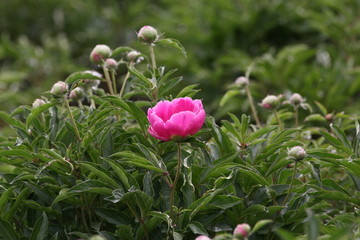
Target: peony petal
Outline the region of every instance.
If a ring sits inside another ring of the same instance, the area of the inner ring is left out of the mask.
[[[188,127],[192,122],[192,121],[195,117],[195,114],[189,111],[185,111],[183,112],[177,113],[172,116],[165,124],[165,127],[168,132],[170,136],[170,138],[173,136],[178,136],[185,137],[191,133],[186,132]]]
[[[191,125],[190,123],[187,130],[186,130],[189,134],[193,135],[197,133],[201,128],[203,125],[205,121],[206,115],[204,110],[202,109],[196,114],[191,123]]]
[[[191,98],[187,97],[183,98],[174,99],[173,102],[172,100],[174,111],[174,113],[180,113],[178,112],[188,111],[193,112],[194,110],[194,102]]]
[[[150,125],[152,125],[156,123],[157,122],[165,122],[157,115],[156,114],[153,108],[149,108],[148,111],[147,117],[149,121]]]
[[[193,101],[194,107],[194,111],[192,112],[197,113],[202,110],[203,110],[203,105],[201,100],[195,100]]]
[[[173,109],[173,103],[166,100],[158,103],[153,109],[153,110],[158,117],[159,117],[165,122],[172,116],[174,112]]]
[[[158,134],[157,133],[152,127],[149,127],[148,131],[150,134],[152,136],[158,139],[164,141],[168,141],[172,139],[164,137],[163,137]]]

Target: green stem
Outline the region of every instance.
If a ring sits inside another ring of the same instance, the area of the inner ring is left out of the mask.
[[[178,159],[176,173],[174,181],[172,185],[171,184],[170,201],[170,218],[172,219],[173,223],[175,222],[175,218],[173,215],[174,202],[174,196],[176,188],[177,183],[180,175],[182,163],[181,156],[181,143],[178,142],[177,144],[178,148]]]
[[[153,44],[149,44],[150,56],[151,56],[152,66],[154,72],[155,74],[156,64],[154,49],[154,45]]]
[[[294,115],[295,119],[295,128],[298,128],[299,123],[298,122],[298,107],[296,104],[294,107],[294,113],[295,117]]]
[[[255,121],[257,125],[257,126],[261,127],[261,124],[255,107],[252,95],[250,89],[248,85],[246,85],[246,92],[247,96],[251,109],[253,115],[255,119]]]
[[[281,121],[277,113],[276,109],[274,109],[272,110],[275,117],[279,125],[280,129],[283,129],[283,126]]]
[[[114,95],[114,93],[110,77],[108,70],[103,63],[103,66],[102,66],[105,77],[105,79],[107,83],[109,90],[110,94],[113,95]]]
[[[117,87],[115,75],[115,70],[111,70],[111,78],[113,85],[113,90],[115,96],[117,93]]]
[[[78,128],[77,127],[73,114],[72,114],[68,100],[66,97],[67,96],[64,96],[64,100],[68,111],[72,122],[74,127],[75,133],[78,140],[81,141],[81,139]]]
[[[123,93],[126,86],[127,81],[130,76],[130,72],[128,69],[128,71],[123,81],[123,82],[119,95],[120,98],[122,98]],[[131,68],[134,64],[134,62],[130,62],[129,68]]]

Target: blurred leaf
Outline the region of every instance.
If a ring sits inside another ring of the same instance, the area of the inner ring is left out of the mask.
[[[5,220],[0,218],[0,236],[5,240],[18,240],[20,239],[16,233],[16,232],[9,222],[8,222]]]
[[[47,238],[48,232],[48,218],[45,212],[43,212],[40,218],[37,220],[33,230],[30,237],[30,240],[42,240]]]
[[[180,52],[185,58],[187,57],[185,49],[179,41],[175,39],[169,38],[166,38],[158,40],[156,42],[157,45],[170,47]]]

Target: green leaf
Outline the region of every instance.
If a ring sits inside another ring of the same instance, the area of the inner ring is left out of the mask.
[[[283,229],[278,229],[275,231],[277,235],[279,235],[282,240],[296,240],[295,234],[294,236],[291,232],[289,232]]]
[[[114,189],[121,188],[121,186],[112,178],[110,173],[96,164],[88,162],[80,162],[79,165],[80,165],[97,176],[106,183],[110,184]]]
[[[121,54],[127,52],[134,51],[134,49],[126,46],[122,46],[118,47],[114,50],[113,51],[111,55],[111,58],[115,58]]]
[[[163,173],[167,171],[160,168],[160,163],[155,163],[143,157],[137,155],[133,153],[128,151],[125,151],[123,152],[116,153],[110,156],[111,157],[117,157],[121,159],[119,162],[121,164],[126,164],[131,166],[136,166],[150,170],[157,171],[155,172]]]
[[[161,39],[157,41],[156,42],[157,45],[170,47],[176,50],[178,50],[186,59],[187,55],[185,49],[180,42],[176,39],[168,38],[164,38],[166,39]]]
[[[118,227],[117,225],[117,229],[116,234],[118,238],[119,236],[119,240],[134,240],[134,236],[132,227],[129,225],[119,225]]]
[[[89,72],[84,72],[84,71],[82,72],[77,72],[73,73],[70,75],[65,79],[65,82],[69,84],[73,84],[81,80],[85,79],[89,79],[102,80],[102,78]]]
[[[315,216],[314,215],[311,209],[306,209],[307,217],[307,224],[308,240],[317,240],[319,236],[319,232],[320,226],[319,222]]]
[[[1,217],[4,213],[5,207],[8,202],[8,200],[10,197],[12,193],[12,192],[15,188],[15,186],[13,186],[11,187],[2,193],[0,197],[0,215]]]
[[[42,113],[51,107],[60,103],[58,101],[54,101],[52,102],[46,103],[36,108],[33,108],[31,112],[27,117],[26,122],[26,128],[28,129],[34,120]]]
[[[240,94],[239,90],[230,90],[226,92],[223,96],[220,101],[219,106],[222,107],[230,101],[231,101],[231,99],[235,97],[235,96]]]
[[[0,236],[5,240],[18,240],[20,239],[17,234],[16,232],[9,222],[5,220],[0,218]]]
[[[25,130],[25,128],[24,124],[10,116],[6,113],[2,111],[0,111],[0,118],[3,120],[12,127],[20,128],[21,129]]]
[[[29,240],[40,240],[47,239],[48,222],[48,218],[45,212],[43,212],[42,216],[37,220],[31,235]]]
[[[194,96],[196,93],[200,91],[201,90],[194,89],[199,86],[197,85],[199,84],[192,84],[194,85],[189,85],[184,88],[180,91],[176,97],[176,98],[187,97],[187,96],[190,97]]]
[[[266,219],[264,220],[262,220],[258,221],[252,229],[250,233],[250,235],[256,232],[260,229],[267,225],[268,224],[272,222],[272,220]]]
[[[332,145],[336,148],[343,151],[348,154],[351,155],[353,154],[352,149],[347,147],[348,146],[343,145],[343,143],[328,133],[324,131],[321,131],[321,133],[327,141],[329,141],[331,145]]]
[[[15,202],[7,212],[5,212],[3,216],[4,220],[8,220],[12,219],[17,210],[19,210],[19,207],[23,200],[26,199],[31,192],[32,191],[28,188],[24,188],[17,196]]]
[[[145,83],[147,87],[152,89],[154,86],[154,84],[150,79],[143,75],[144,74],[135,68],[136,67],[130,66],[128,69],[128,71],[132,74],[137,77],[144,82],[144,85]]]
[[[207,231],[206,230],[202,224],[200,222],[196,221],[192,221],[192,222],[188,224],[188,226],[194,234],[204,235],[208,235]]]

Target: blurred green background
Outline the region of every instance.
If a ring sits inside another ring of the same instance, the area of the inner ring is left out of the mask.
[[[167,69],[178,68],[178,75],[184,76],[183,86],[198,83],[202,91],[195,97],[203,99],[208,113],[220,118],[228,111],[236,113],[246,112],[250,113],[245,95],[239,94],[235,96],[223,107],[219,107],[219,101],[238,76],[244,75],[248,66],[255,63],[251,76],[251,86],[256,103],[268,94],[289,94],[295,92],[302,94],[310,102],[319,101],[324,104],[329,111],[346,111],[352,113],[359,113],[360,85],[360,1],[356,0],[217,0],[110,0],[106,1],[98,0],[1,0],[0,5],[0,110],[10,112],[21,104],[30,104],[57,81],[63,80],[72,72],[94,68],[88,58],[90,52],[96,44],[106,44],[114,49],[119,46],[130,46],[148,55],[147,49],[136,40],[136,32],[144,25],[152,25],[167,37],[179,39],[187,51],[189,57],[185,59],[178,53],[170,49],[156,48],[158,65],[167,66]]]

